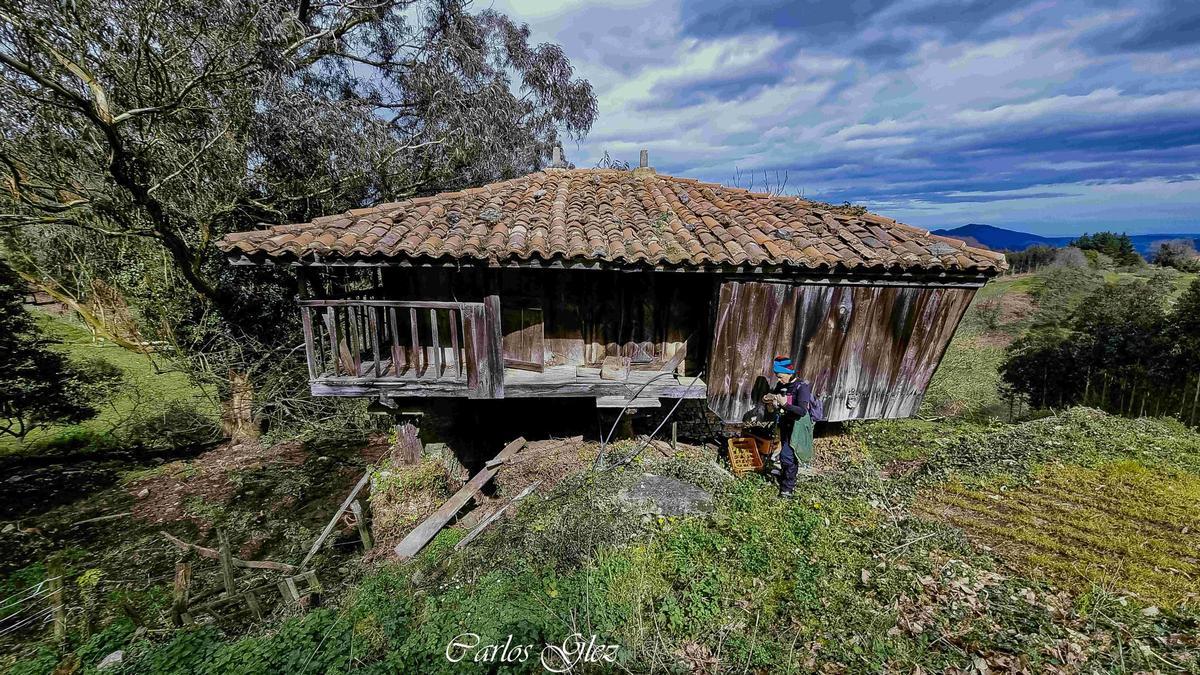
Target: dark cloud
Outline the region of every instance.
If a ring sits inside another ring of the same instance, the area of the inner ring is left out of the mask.
[[[901,8],[896,13],[898,21],[909,26],[933,28],[954,36],[964,36],[972,34],[983,27],[985,23],[1002,14],[1014,11],[1029,3],[1029,0],[940,0]]]
[[[1043,204],[1071,203],[1052,207],[1037,217],[1062,228],[1085,202],[1105,218],[1113,208],[1142,223],[1166,212],[1178,223],[1195,223],[1200,209],[1200,156],[1200,73],[1173,65],[1196,58],[1200,39],[1200,0],[1172,7],[1154,0],[857,0],[745,1],[682,0],[678,15],[661,24],[647,18],[659,9],[645,7],[633,22],[613,11],[585,5],[556,38],[569,48],[574,63],[604,66],[612,98],[602,100],[602,120],[587,144],[649,147],[655,164],[662,172],[731,183],[735,169],[787,173],[790,188],[820,199],[885,205],[890,214],[940,218],[946,214],[1038,212]],[[745,62],[744,48],[783,45],[754,64]],[[688,58],[704,58],[714,64],[707,73]]]
[[[1115,31],[1098,37],[1095,43],[1096,47],[1115,49],[1119,51],[1167,51],[1182,47],[1190,47],[1200,44],[1200,2],[1190,0],[1186,2],[1168,3],[1131,21]]]
[[[891,63],[913,51],[917,43],[913,39],[887,36],[861,44],[855,47],[854,54],[869,61],[877,63]]]
[[[681,14],[685,34],[697,37],[711,38],[767,30],[801,35],[812,38],[831,38],[861,28],[871,16],[894,4],[898,0],[845,0],[832,2],[824,0],[749,0],[733,3],[710,0],[685,0],[682,5]]]
[[[718,72],[714,78],[673,82],[657,87],[652,98],[638,103],[636,108],[640,111],[673,110],[715,101],[730,101],[747,99],[759,93],[762,89],[779,83],[783,78],[783,73],[778,68],[770,71],[753,73],[741,76],[723,76]]]

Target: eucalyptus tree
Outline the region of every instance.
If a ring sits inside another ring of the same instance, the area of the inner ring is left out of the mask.
[[[288,346],[288,271],[230,271],[212,245],[223,232],[294,221],[369,203],[521,175],[541,165],[562,136],[580,138],[593,123],[597,105],[588,81],[577,78],[559,46],[530,43],[529,29],[492,10],[474,12],[461,1],[328,2],[265,0],[0,0],[0,232],[5,258],[27,278],[83,308],[97,278],[122,291],[139,317],[141,330],[241,383],[267,352]]]

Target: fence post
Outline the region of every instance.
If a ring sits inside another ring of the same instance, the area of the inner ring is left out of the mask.
[[[53,637],[55,642],[60,648],[65,644],[67,628],[67,614],[64,593],[65,586],[64,581],[65,572],[60,558],[56,553],[47,560],[47,573],[49,590],[48,600],[52,609],[53,623]]]
[[[370,551],[373,547],[373,541],[368,527],[366,522],[364,510],[359,500],[356,500],[351,503],[350,507],[355,519],[357,529],[365,551]]]
[[[226,589],[228,596],[232,597],[236,591],[231,548],[227,533],[223,528],[218,528],[217,532],[219,545],[219,558],[221,569],[223,583]]]
[[[191,618],[188,611],[191,577],[191,564],[184,560],[176,562],[176,569],[174,581],[171,614],[172,623],[178,627],[190,623]]]
[[[1192,426],[1196,426],[1196,404],[1200,404],[1200,375],[1196,375],[1196,395],[1192,399]]]

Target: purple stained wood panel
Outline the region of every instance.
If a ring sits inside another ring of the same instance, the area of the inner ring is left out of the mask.
[[[798,365],[798,372],[824,401],[826,416],[830,421],[906,417],[917,411],[930,379],[976,289],[970,288],[823,285],[732,281],[721,284],[708,377],[708,405],[727,422],[741,422],[775,381],[770,368],[775,355],[789,355]]]

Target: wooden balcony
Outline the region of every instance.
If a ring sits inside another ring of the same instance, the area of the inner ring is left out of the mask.
[[[572,365],[559,365],[532,370],[529,366],[505,357],[505,344],[512,341],[501,333],[499,298],[491,295],[481,303],[346,299],[301,300],[300,306],[311,391],[318,396],[461,397],[474,398],[595,397],[601,407],[619,407],[636,397],[640,407],[654,407],[660,398],[705,398],[707,386],[697,378],[681,377],[672,372],[631,370],[623,380],[602,379],[599,369]]]

